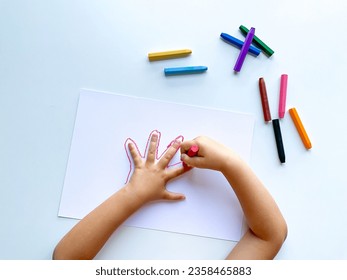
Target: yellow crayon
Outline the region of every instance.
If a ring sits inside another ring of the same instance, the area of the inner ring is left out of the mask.
[[[193,52],[189,49],[183,49],[181,50],[176,50],[161,52],[149,53],[148,55],[148,59],[151,61],[162,60],[176,58],[184,57],[189,55]]]

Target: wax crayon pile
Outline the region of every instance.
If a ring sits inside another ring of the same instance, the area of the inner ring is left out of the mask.
[[[255,28],[251,28],[249,29],[242,25],[238,28],[245,37],[244,41],[236,38],[226,33],[221,33],[220,36],[224,41],[240,49],[240,52],[233,69],[236,73],[240,72],[246,57],[248,53],[257,57],[262,51],[267,57],[271,57],[275,52],[258,37],[255,34]],[[285,163],[285,155],[279,119],[283,119],[285,114],[286,99],[287,91],[288,75],[285,74],[281,75],[280,89],[279,110],[278,112],[279,118],[273,119],[271,117],[267,94],[264,78],[259,78],[259,87],[261,102],[263,110],[264,119],[265,123],[272,122],[279,158],[281,163]],[[182,49],[180,50],[176,50],[160,52],[149,53],[148,56],[149,61],[153,61],[178,58],[189,56],[193,51],[189,49]],[[209,68],[206,66],[187,66],[183,67],[178,67],[164,68],[164,72],[165,76],[191,74],[198,74],[206,72]],[[302,141],[306,149],[311,149],[312,145],[299,116],[295,108],[289,109],[289,113],[292,119]]]

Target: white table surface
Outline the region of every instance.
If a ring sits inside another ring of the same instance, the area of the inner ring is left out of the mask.
[[[80,87],[255,114],[256,118],[251,160],[250,164],[275,198],[288,223],[289,235],[276,259],[347,259],[347,181],[345,160],[347,156],[346,104],[347,100],[347,56],[346,47],[347,1],[323,1],[279,1],[275,0],[255,1],[185,1],[181,0],[169,1],[118,1],[110,0],[88,1],[55,0],[51,1],[0,0],[0,220],[0,259],[49,259],[56,244],[77,221],[57,217],[72,136]],[[179,234],[127,227],[117,230],[97,258],[136,259],[223,259],[235,244],[232,242]],[[289,74],[287,108],[296,107],[302,119],[313,144],[312,151],[305,150],[288,113],[281,122],[286,158],[284,166],[279,163],[271,124],[264,124],[258,88],[258,78],[264,76],[267,86],[272,116],[277,117],[279,80],[282,73]],[[239,51],[219,38],[220,33],[225,32],[239,38],[244,38],[238,29],[240,24],[256,27],[256,34],[276,51],[270,59],[261,53],[257,58],[248,55],[240,73],[235,75],[232,70]],[[206,74],[175,77],[164,77],[163,67],[206,64],[209,68]],[[194,51],[188,58],[149,63],[147,52],[188,48]]]

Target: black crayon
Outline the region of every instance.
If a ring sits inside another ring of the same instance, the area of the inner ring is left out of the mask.
[[[279,121],[279,119],[274,119],[273,121],[272,119],[273,128],[275,136],[277,148],[279,158],[281,163],[285,163],[285,155],[283,143],[280,126]]]

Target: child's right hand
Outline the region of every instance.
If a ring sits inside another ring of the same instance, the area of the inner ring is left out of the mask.
[[[205,136],[200,136],[192,140],[185,141],[181,143],[181,160],[185,163],[190,167],[194,167],[201,168],[210,169],[223,172],[227,166],[240,160],[238,156],[229,148],[218,142]],[[199,149],[197,156],[190,157],[186,154],[192,145],[198,145]]]

